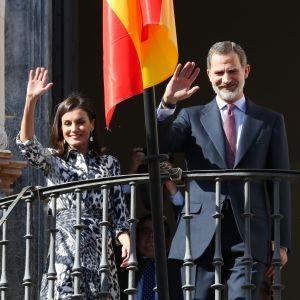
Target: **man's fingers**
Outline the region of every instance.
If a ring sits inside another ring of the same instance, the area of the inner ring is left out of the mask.
[[[194,68],[195,64],[194,62],[187,62],[182,69],[180,73],[180,77],[183,77],[188,78],[192,72]]]
[[[199,86],[196,86],[192,87],[187,93],[189,98],[191,96],[199,90],[201,88]]]
[[[185,77],[188,78],[189,78],[194,70],[195,64],[195,62],[191,62],[186,70],[186,72]]]
[[[200,72],[200,68],[198,66],[193,72],[189,79],[192,84],[198,76]]]
[[[179,63],[176,68],[174,73],[173,77],[178,77],[182,67],[183,66]]]

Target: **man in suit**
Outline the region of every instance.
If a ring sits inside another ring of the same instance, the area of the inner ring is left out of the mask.
[[[184,152],[188,170],[251,169],[289,169],[289,162],[287,140],[283,115],[255,104],[246,97],[243,92],[245,81],[249,77],[250,69],[245,52],[238,44],[228,41],[216,43],[210,48],[207,59],[207,73],[216,97],[209,104],[182,109],[175,119],[174,114],[177,102],[185,100],[198,91],[200,87],[192,85],[200,71],[193,62],[188,62],[183,66],[179,64],[167,86],[157,112],[160,152]],[[214,270],[213,266],[215,222],[212,216],[215,212],[215,182],[193,181],[190,187],[190,207],[193,218],[191,222],[192,254],[196,264],[195,281],[196,286],[194,299],[214,299],[214,292],[210,287],[214,282]],[[244,253],[244,222],[243,218],[244,188],[242,181],[223,182],[221,192],[222,212],[225,216],[222,220],[222,229],[223,281],[227,283],[229,299],[245,299],[245,291],[242,287],[245,282],[242,260]],[[254,216],[251,220],[251,249],[254,261],[252,269],[252,282],[256,287],[252,293],[252,299],[259,299],[259,288],[266,271],[271,275],[272,267],[268,269],[270,245],[272,241],[270,230],[270,206],[272,209],[272,192],[264,182],[252,182],[251,187],[251,208]],[[280,209],[284,217],[281,222],[281,253],[282,267],[287,261],[287,252],[290,247],[290,192],[288,183],[282,182],[280,186]],[[178,219],[178,226],[170,249],[169,258],[175,261],[183,261],[185,249],[184,243],[185,225],[182,216]],[[227,134],[229,127],[231,134]]]

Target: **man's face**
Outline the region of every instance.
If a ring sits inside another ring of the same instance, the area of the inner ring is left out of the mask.
[[[233,52],[225,55],[217,54],[213,54],[211,58],[211,68],[206,71],[212,84],[212,86],[216,94],[222,99],[227,102],[234,102],[243,96],[243,91],[245,80],[248,76],[250,71],[250,67],[248,64],[243,68],[241,64],[239,58],[237,54]]]
[[[153,235],[152,220],[145,220],[141,225],[140,223],[138,230],[137,235],[137,248],[141,255],[151,258],[155,258],[154,240]]]

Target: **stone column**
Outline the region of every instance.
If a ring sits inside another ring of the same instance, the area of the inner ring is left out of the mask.
[[[2,150],[6,149],[7,145],[7,136],[4,129],[5,119],[5,91],[4,70],[5,72],[4,63],[4,55],[5,33],[5,2],[4,0],[0,0],[0,150]]]
[[[39,66],[43,66],[49,69],[51,79],[52,29],[52,1],[38,0],[7,0],[5,4],[5,63],[5,112],[6,116],[5,127],[8,138],[8,148],[12,153],[15,160],[24,160],[15,145],[15,139],[20,127],[25,99],[27,81],[29,70]],[[23,202],[14,211],[9,222],[8,238],[9,242],[8,249],[9,256],[8,261],[9,270],[8,275],[9,292],[8,299],[23,299],[23,293],[24,289],[21,284],[24,276],[25,246],[24,240],[26,210]],[[32,272],[33,285],[31,299],[38,299],[39,283],[44,264],[44,255],[46,251],[45,240],[45,227],[44,204],[39,201],[35,201],[32,215],[34,219],[33,221],[32,258],[33,265]],[[35,118],[35,133],[42,144],[48,146],[49,124],[49,114],[51,106],[51,94],[47,93],[38,103]],[[14,193],[19,192],[22,187],[29,185],[45,185],[44,179],[41,173],[32,169],[30,166],[23,170],[23,174],[17,181],[14,187]]]

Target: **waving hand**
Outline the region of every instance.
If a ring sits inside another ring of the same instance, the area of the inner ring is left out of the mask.
[[[53,85],[53,82],[47,83],[48,75],[48,71],[44,68],[39,67],[34,71],[30,70],[27,87],[27,91],[24,109],[23,116],[21,124],[20,136],[20,140],[23,142],[32,138],[34,134],[34,116],[36,104],[40,96],[42,96],[46,91],[50,90]]]
[[[164,102],[171,104],[175,104],[179,101],[186,99],[193,95],[195,92],[199,90],[199,86],[192,86],[200,71],[198,67],[195,68],[195,62],[188,62],[183,66],[178,64],[174,73],[166,88],[163,98]]]
[[[51,88],[53,84],[52,82],[48,83],[47,82],[48,74],[48,70],[38,67],[35,71],[31,70],[30,70],[28,83],[27,88],[27,97],[34,98],[36,99],[42,95]]]

